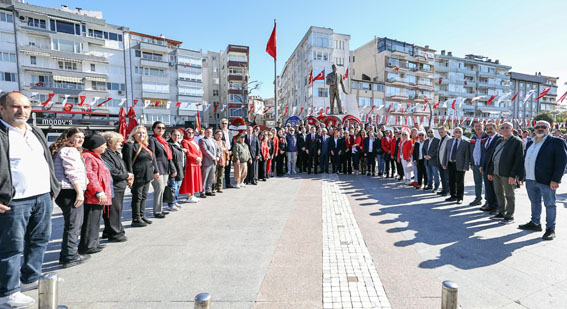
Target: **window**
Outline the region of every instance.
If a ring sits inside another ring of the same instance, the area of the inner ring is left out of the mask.
[[[158,61],[163,61],[163,55],[159,54],[151,53],[147,52],[143,52],[142,54],[142,58],[145,60]]]
[[[315,96],[318,97],[328,97],[328,91],[324,88],[319,88],[318,86],[316,93],[315,91]]]
[[[81,34],[80,29],[80,25],[78,24],[71,23],[58,20],[50,20],[50,29],[53,31],[57,32],[70,34],[79,35]]]
[[[370,90],[371,88],[370,84],[366,82],[360,82],[359,85],[360,86],[359,89],[364,90]]]
[[[164,93],[169,93],[169,84],[148,83],[147,83],[143,83],[142,86],[144,92]]]
[[[81,43],[77,42],[59,39],[52,39],[52,50],[56,50],[61,51],[76,53],[81,53]]]
[[[193,81],[201,82],[202,80],[202,74],[195,73],[191,72],[180,72],[179,75],[178,74],[180,80]]]
[[[179,87],[178,90],[179,95],[183,95],[192,96],[202,97],[203,95],[203,89],[199,87]]]
[[[94,90],[106,90],[106,84],[105,82],[91,81],[93,91]]]
[[[335,57],[334,59],[334,63],[338,66],[344,66],[344,58],[340,57]]]
[[[0,13],[0,21],[4,22],[13,23],[13,15],[10,13]]]
[[[141,57],[141,51],[139,50],[135,50],[135,57]]]
[[[401,94],[401,88],[393,87],[386,87],[386,96],[400,96]]]
[[[231,117],[242,117],[243,111],[241,108],[229,108],[230,116]]]
[[[383,93],[384,89],[384,86],[379,84],[373,84],[373,90],[376,91],[382,91]]]
[[[311,59],[315,60],[328,61],[329,59],[329,52],[323,51],[313,50],[313,58]]]
[[[335,44],[335,49],[344,50],[345,46],[344,48],[344,40],[334,40]]]
[[[88,32],[88,36],[91,37],[98,38],[102,39],[103,37],[103,32],[99,30],[89,29]]]
[[[90,71],[95,72],[96,71],[96,67],[95,64],[90,64]]]
[[[240,83],[233,82],[229,82],[229,89],[233,89],[240,90],[242,89],[242,84]]]
[[[373,105],[377,107],[377,108],[383,105],[383,99],[379,98],[374,98],[374,103]]]
[[[58,65],[59,69],[66,70],[72,70],[76,71],[77,69],[77,64],[76,62],[64,61],[58,61]]]
[[[8,32],[4,32],[0,31],[0,42],[9,43],[14,43],[15,41],[15,39],[14,34]]]
[[[237,94],[229,94],[229,102],[236,103],[244,103],[242,96],[243,95]]]
[[[35,65],[37,65],[37,60],[36,56],[30,56],[30,64]]]
[[[212,72],[218,72],[218,67],[214,66],[212,68]]]
[[[125,84],[117,83],[107,83],[107,90],[121,91],[125,91]]]
[[[14,53],[0,52],[0,61],[7,62],[16,62],[16,54]]]
[[[400,64],[400,60],[395,58],[388,58],[388,66],[395,67],[393,66],[398,66],[398,68]]]
[[[28,26],[37,28],[46,29],[46,22],[45,20],[28,17]]]
[[[408,83],[415,85],[417,83],[416,76],[411,75],[407,75],[407,79]]]
[[[0,72],[0,81],[12,82],[16,82],[16,74],[14,73],[4,72]]]
[[[407,68],[410,69],[417,69],[417,64],[412,62],[407,62]]]
[[[244,72],[243,68],[229,68],[229,75],[239,75],[244,73]]]
[[[219,95],[219,91],[217,90],[212,90],[213,96],[218,96]]]
[[[228,60],[230,61],[247,62],[247,56],[245,55],[235,55],[231,54],[230,56],[229,54]]]
[[[351,85],[351,89],[357,89],[358,87],[358,82],[356,81],[352,81]]]
[[[329,45],[330,39],[330,35],[325,33],[313,32],[311,36],[311,43],[313,46],[324,47],[330,47]]]
[[[369,97],[364,97],[360,96],[359,99],[358,103],[359,107],[370,107],[371,105],[371,98]]]

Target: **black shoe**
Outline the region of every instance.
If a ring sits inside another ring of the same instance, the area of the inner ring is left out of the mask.
[[[111,242],[125,242],[127,241],[127,237],[124,235],[118,235],[120,236],[113,237],[109,237],[108,241]]]
[[[493,216],[495,216],[499,214],[498,211],[493,209],[494,210],[491,210],[489,214]]]
[[[475,200],[468,205],[473,206],[477,206],[482,204],[482,202],[478,200]]]
[[[103,232],[101,239],[105,239],[109,238],[109,235]]]
[[[132,219],[131,227],[144,227],[148,225],[146,222],[142,221],[144,219],[134,219],[133,221]]]
[[[457,200],[456,204],[460,204],[459,205],[463,203],[463,201],[461,200]]]
[[[161,213],[164,215],[166,215],[170,214],[170,211],[164,210],[163,209]]]
[[[156,213],[155,215],[154,213],[154,218],[156,218],[161,219],[167,217],[162,213]]]
[[[86,262],[91,258],[89,254],[78,254],[74,259],[67,261],[62,262],[62,268],[67,268],[75,266],[82,264]]]
[[[253,185],[258,185],[258,182],[256,181],[251,184]]]
[[[438,194],[436,195],[442,195],[445,193],[441,191],[440,191],[436,193]]]
[[[457,200],[457,198],[455,197],[450,197],[446,199],[445,200],[445,201],[450,202],[456,202]]]
[[[147,224],[152,224],[152,221],[149,219],[145,217],[142,217],[141,220]]]
[[[79,250],[79,254],[95,254],[100,252],[104,249],[97,247],[95,248],[88,249],[83,251],[84,250]]]
[[[519,225],[518,228],[524,230],[538,231],[542,231],[542,229],[541,224],[536,224],[531,221],[527,223],[522,225]],[[547,233],[547,230],[546,231]]]
[[[510,224],[514,222],[514,218],[512,217],[508,218],[504,218],[500,223],[503,224]]]
[[[482,211],[490,211],[493,209],[489,207],[485,205],[485,206],[480,207],[482,208],[478,208]]]
[[[214,193],[210,192],[206,192],[205,195],[208,196],[214,196]]]
[[[98,243],[97,248],[102,249],[106,248],[106,245],[104,244],[99,244]]]
[[[432,187],[424,187],[423,190],[432,190]]]
[[[542,238],[544,240],[552,240],[556,237],[555,234],[554,229],[547,228],[545,233],[544,234]]]
[[[199,198],[203,198],[201,199],[207,198],[207,197],[204,193],[200,193]],[[248,185],[248,183],[244,183],[247,185]]]
[[[503,219],[505,218],[503,214],[499,214],[499,213],[491,217],[489,218],[491,219],[498,220]]]

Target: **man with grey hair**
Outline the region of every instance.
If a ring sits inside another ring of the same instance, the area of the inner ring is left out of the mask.
[[[515,202],[515,187],[521,185],[525,175],[524,164],[524,145],[521,139],[513,135],[513,125],[509,122],[505,122],[501,125],[500,130],[502,137],[495,146],[494,151],[488,165],[487,176],[490,181],[493,181],[494,189],[498,202],[498,213],[491,219],[502,219],[502,224],[508,224],[514,222]]]
[[[470,141],[471,151],[471,168],[472,168],[475,186],[475,199],[468,205],[473,206],[482,205],[482,200],[483,176],[481,172],[480,172],[482,164],[481,160],[482,152],[482,141],[488,136],[484,133],[482,121],[475,121],[474,124],[474,134]]]
[[[546,231],[541,239],[546,240],[552,240],[555,238],[556,204],[556,191],[561,181],[567,162],[567,147],[565,143],[561,138],[550,136],[549,131],[551,126],[548,122],[540,120],[536,123],[535,128],[536,137],[528,142],[526,149],[524,163],[526,174],[526,188],[531,204],[531,221],[518,227],[524,230],[543,231],[540,223],[542,208],[542,197],[546,210]]]
[[[443,169],[448,171],[449,181],[450,197],[445,200],[448,201],[454,201],[458,204],[462,204],[464,193],[464,183],[465,173],[468,169],[470,164],[470,153],[469,142],[461,138],[463,134],[462,128],[458,127],[453,130],[454,138],[450,139],[447,143],[444,156],[441,164]]]
[[[321,129],[320,143],[319,156],[321,173],[329,173],[329,147],[330,137],[326,128]]]
[[[199,140],[199,146],[203,156],[202,166],[201,166],[203,182],[203,192],[206,193],[202,196],[216,196],[212,189],[212,185],[214,180],[214,175],[216,167],[221,155],[220,150],[217,143],[213,140],[213,135],[212,128],[208,128],[205,130],[205,134],[203,138]]]
[[[24,308],[35,304],[34,299],[20,292],[38,288],[38,280],[41,274],[44,255],[51,233],[51,217],[54,199],[60,191],[60,186],[55,175],[51,154],[47,146],[47,142],[41,130],[27,124],[31,111],[31,103],[25,95],[11,91],[0,96],[0,175],[0,308]]]
[[[222,133],[222,140],[226,143],[228,151],[228,156],[230,157],[232,153],[232,147],[235,141],[233,139],[233,135],[231,131],[229,130],[228,125],[228,119],[224,118],[220,120],[220,126]],[[234,188],[231,184],[230,180],[231,168],[231,161],[233,160],[227,160],[227,162],[225,168],[225,180],[226,188]]]

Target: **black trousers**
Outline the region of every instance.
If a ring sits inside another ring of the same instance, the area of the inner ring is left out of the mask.
[[[114,196],[112,199],[112,206],[104,208],[103,217],[105,227],[103,233],[103,234],[108,236],[108,238],[115,238],[124,235],[125,233],[121,220],[122,219],[123,205],[124,193],[125,193],[124,189],[118,189],[114,188]]]
[[[263,160],[258,160],[258,179],[266,179],[266,167],[267,161]]]
[[[394,160],[394,159],[391,158],[390,154],[386,154],[384,155],[385,165],[385,172],[386,176],[392,175],[391,176],[393,177],[395,173],[396,169],[396,164]]]
[[[367,162],[367,172],[374,176],[375,173],[376,159],[376,155],[373,153],[368,153],[366,154]]]
[[[83,224],[84,212],[84,205],[80,205],[79,207],[74,207],[74,203],[76,199],[76,191],[73,189],[62,189],[60,192],[55,201],[58,206],[62,209],[64,220],[64,227],[61,245],[60,260],[62,262],[67,262],[75,258],[77,254],[79,243],[79,237],[81,234],[81,228]]]
[[[425,160],[423,159],[419,160],[415,160],[417,161],[417,181],[419,186],[423,185],[422,184],[423,182],[424,186],[427,186],[428,184],[428,179],[425,164]]]
[[[84,218],[82,227],[81,232],[81,239],[79,245],[79,251],[84,251],[90,249],[94,249],[98,246],[99,242],[99,232],[100,224],[103,208],[104,206],[100,205],[90,204],[84,204]]]
[[[283,176],[285,173],[285,167],[284,160],[286,156],[285,153],[279,153],[277,157],[276,158],[276,175],[279,176]]]
[[[249,184],[257,182],[258,178],[258,161],[256,158],[252,158],[252,163],[246,163],[248,164],[247,175],[245,182],[245,183]]]
[[[132,220],[138,220],[144,216],[146,201],[150,184],[149,182],[145,184],[134,184],[131,189],[132,197],[131,207],[132,209]]]
[[[227,164],[225,167],[224,174],[225,179],[224,182],[225,186],[227,186],[232,183],[231,182],[230,177],[231,179],[231,166],[232,162],[231,160],[227,160]]]
[[[342,173],[347,174],[352,174],[352,154],[349,150],[348,152],[343,153],[342,158]]]
[[[403,166],[400,161],[399,163],[396,159],[395,163],[397,168],[397,172],[398,176],[403,178],[404,176],[404,171]]]
[[[312,169],[316,175],[318,173],[319,157],[317,154],[318,153],[310,153],[308,156],[308,165],[307,169],[308,173],[311,173]]]
[[[485,197],[487,205],[487,207],[492,208],[490,209],[497,210],[498,208],[498,203],[494,188],[493,181],[488,180],[488,176],[486,172],[483,173],[483,174],[485,190]]]
[[[341,156],[337,154],[331,156],[332,168],[332,172],[335,173],[339,172],[340,168],[341,160]]]
[[[272,176],[276,174],[276,167],[278,159],[278,157],[274,157],[271,161],[271,166],[270,173],[271,175],[269,176]]]
[[[320,158],[320,167],[321,173],[328,173],[329,171],[329,154],[327,153],[323,153],[322,151]]]
[[[459,200],[463,200],[464,194],[464,183],[465,171],[457,171],[455,162],[449,162],[447,167],[449,176],[449,181],[450,193],[451,197],[455,197]]]
[[[310,165],[309,159],[309,155],[307,155],[306,151],[299,150],[298,153],[297,163],[297,167],[299,172],[307,172]]]

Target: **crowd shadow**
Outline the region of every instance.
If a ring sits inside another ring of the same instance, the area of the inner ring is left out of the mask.
[[[394,180],[375,177],[362,178],[348,175],[340,175],[340,186],[345,193],[351,196],[358,202],[357,206],[363,207],[378,206],[378,211],[368,210],[368,215],[378,218],[377,224],[385,226],[388,233],[402,233],[405,239],[398,241],[393,245],[400,247],[413,246],[417,244],[424,244],[428,246],[416,246],[416,250],[424,250],[422,255],[427,259],[420,263],[419,267],[429,269],[450,265],[462,269],[473,269],[496,264],[511,256],[515,250],[541,242],[541,238],[514,241],[521,237],[525,236],[530,232],[520,231],[510,234],[503,231],[501,235],[497,229],[503,226],[500,222],[490,219],[489,214],[478,210],[479,206],[469,206],[468,204],[474,197],[474,185],[467,185],[465,191],[465,203],[458,205],[453,202],[447,202],[435,194],[421,190],[417,190]],[[480,237],[476,233],[481,231],[487,231],[482,234],[491,236]],[[444,246],[440,251],[433,246]],[[438,250],[438,255],[433,257]]]

